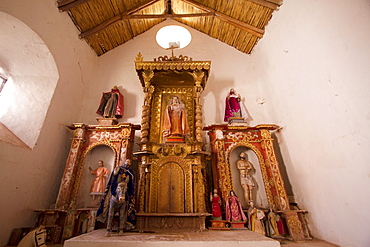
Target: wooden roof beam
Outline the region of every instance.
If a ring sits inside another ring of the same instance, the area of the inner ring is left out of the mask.
[[[84,32],[80,33],[79,38],[86,38],[94,34],[99,32],[99,31],[103,30],[117,22],[124,19],[123,18],[123,17],[137,12],[161,0],[150,0],[150,1],[124,12],[120,13],[120,14],[113,17],[96,26],[91,29]]]
[[[211,8],[200,4],[191,0],[180,0],[199,9],[208,12],[214,13],[215,16],[220,19],[232,25],[248,32],[254,35],[259,38],[263,38],[264,30],[253,26],[226,15]]]
[[[58,1],[58,9],[63,12],[64,11],[70,10],[72,8],[82,4],[91,1],[89,0],[66,0],[62,1]]]
[[[123,16],[122,20],[123,19],[160,19],[173,18],[171,19],[178,18],[184,18],[195,17],[214,16],[214,13],[196,13],[194,14],[164,14],[156,15],[158,14],[148,15],[129,15]]]
[[[149,15],[118,15],[114,17],[87,31],[83,32],[78,36],[81,38],[86,38],[92,35],[101,31],[118,21],[128,19],[164,19],[169,18],[173,19],[178,18],[201,17],[208,16],[214,16],[214,13],[198,13],[194,14],[161,14],[155,15],[157,14]]]
[[[66,11],[71,9],[72,8],[87,2],[92,1],[90,0],[62,0],[58,1],[58,9],[61,11]],[[140,10],[149,6],[161,0],[151,0],[147,2],[134,8],[127,12],[131,13],[130,14],[140,11]]]

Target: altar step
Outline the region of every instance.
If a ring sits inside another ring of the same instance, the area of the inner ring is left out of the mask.
[[[244,247],[279,247],[280,243],[277,241],[272,239],[248,230],[231,230],[227,231],[213,230],[207,230],[200,232],[183,232],[179,231],[163,232],[150,233],[130,232],[125,232],[123,236],[119,236],[113,232],[111,237],[105,237],[106,229],[100,229],[89,233],[83,234],[65,241],[63,247],[135,247],[186,247],[190,246],[213,247],[233,247],[237,246]]]

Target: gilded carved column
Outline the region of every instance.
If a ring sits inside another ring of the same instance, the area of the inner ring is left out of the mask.
[[[148,161],[148,157],[144,155],[142,156],[141,157],[141,162],[139,166],[139,170],[138,189],[138,203],[139,207],[138,208],[140,214],[146,210],[145,204],[146,206],[148,202],[149,185],[148,187],[149,181],[149,177],[148,177],[150,166],[151,165],[146,162]]]
[[[142,107],[142,111],[141,132],[141,142],[147,142],[149,137],[150,121],[150,115],[151,101],[154,90],[154,86],[152,86],[150,82],[154,75],[154,72],[151,70],[143,70],[142,74],[144,81],[145,86],[143,87],[143,91],[145,95],[144,100],[144,104]]]
[[[201,160],[202,158],[203,157],[199,156],[195,158],[195,164],[193,164],[193,171],[195,184],[194,187],[194,204],[195,212],[198,213],[205,213],[206,211],[205,198],[205,187],[204,185],[205,183],[202,171],[204,169],[204,165],[203,165]]]
[[[203,91],[203,89],[201,85],[203,79],[205,75],[205,73],[200,70],[197,70],[192,73],[192,75],[195,81],[194,91],[195,107],[195,133],[196,141],[201,142],[202,142],[203,131],[202,118],[203,118],[202,113],[202,106],[200,100],[200,96]]]
[[[226,160],[225,155],[225,147],[224,140],[222,139],[217,139],[219,140],[215,140],[214,144],[215,150],[217,154],[217,167],[221,192],[223,200],[226,200],[227,197],[228,199],[229,193],[232,189],[233,191],[233,185],[231,179],[231,172],[230,167]]]
[[[74,136],[72,140],[70,151],[67,159],[66,166],[63,176],[62,181],[57,199],[55,209],[68,209],[70,202],[70,195],[72,194],[75,183],[75,179],[74,175],[75,175],[78,169],[78,164],[79,160],[85,140],[84,137],[86,131],[83,124],[74,130]]]
[[[199,193],[198,186],[199,188],[198,173],[198,168],[197,164],[193,164],[192,166],[193,180],[193,189],[194,207],[194,212],[197,213],[199,212],[198,204],[199,200],[198,199]]]

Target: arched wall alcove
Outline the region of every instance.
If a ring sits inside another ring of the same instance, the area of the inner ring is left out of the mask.
[[[229,157],[229,165],[230,163],[232,181],[235,193],[240,199],[242,203],[243,208],[248,208],[248,203],[244,196],[244,191],[241,185],[240,178],[240,173],[237,167],[236,162],[240,159],[239,155],[244,151],[247,155],[247,159],[253,166],[253,170],[250,174],[253,178],[255,185],[253,192],[253,199],[255,206],[262,208],[268,208],[268,202],[267,198],[263,179],[259,160],[256,154],[252,149],[242,145],[237,145],[231,150]]]
[[[59,78],[59,75],[55,61],[47,46],[40,36],[24,23],[18,19],[4,12],[0,12],[0,65],[4,74],[8,80],[0,95],[0,124],[1,130],[0,140],[6,142],[22,147],[33,149],[37,141]]]
[[[89,166],[93,170],[99,167],[98,161],[103,161],[104,167],[108,168],[109,172],[106,178],[106,182],[108,182],[109,177],[114,168],[116,153],[112,148],[106,145],[97,145],[89,149],[84,159],[82,169],[82,173],[80,185],[76,203],[76,208],[81,208],[88,207],[92,205],[93,198],[90,192],[91,186],[96,175],[90,173]]]

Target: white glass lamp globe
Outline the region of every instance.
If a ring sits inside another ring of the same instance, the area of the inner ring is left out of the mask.
[[[157,32],[156,36],[156,40],[159,46],[160,45],[162,48],[167,49],[172,48],[176,48],[180,49],[186,47],[191,41],[191,35],[189,31],[185,28],[180,26],[174,25],[170,25],[168,26],[163,27]]]

